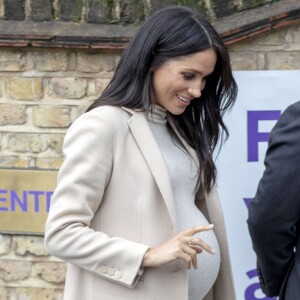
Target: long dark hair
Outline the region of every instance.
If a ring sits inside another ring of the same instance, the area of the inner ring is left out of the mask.
[[[218,56],[214,71],[207,79],[205,88],[202,92],[201,101],[194,100],[181,115],[171,115],[174,124],[187,143],[195,149],[200,162],[200,169],[198,182],[208,193],[216,179],[216,169],[213,157],[213,152],[224,132],[227,139],[228,131],[222,119],[224,112],[233,105],[237,94],[237,86],[232,75],[229,56],[222,40],[210,23],[195,12],[186,7],[178,6],[171,6],[158,11],[151,16],[147,20],[135,35],[128,46],[124,51],[111,81],[100,97],[87,109],[90,110],[101,105],[123,106],[134,109],[141,109],[148,110],[153,101],[152,80],[153,71],[170,59],[191,54],[213,48]],[[203,180],[199,179],[203,176]]]

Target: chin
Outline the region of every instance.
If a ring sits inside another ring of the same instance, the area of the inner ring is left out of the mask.
[[[180,115],[184,113],[186,108],[181,108],[183,109],[175,109],[171,111],[168,111],[172,114],[175,115]]]

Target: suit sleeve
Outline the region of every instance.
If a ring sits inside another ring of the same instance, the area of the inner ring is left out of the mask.
[[[248,226],[252,241],[254,250],[257,256],[257,263],[261,286],[264,293],[268,296],[275,296],[279,294],[281,286],[290,267],[294,260],[294,250],[296,242],[296,225],[299,220],[300,204],[300,108],[300,102],[295,103],[297,104],[292,105],[284,112],[272,131],[270,135],[269,143],[265,159],[265,171],[259,183],[256,195],[250,204],[249,211]]]
[[[64,161],[58,175],[57,187],[53,195],[45,230],[45,245],[51,254],[71,263],[96,275],[129,287],[133,287],[137,279],[141,263],[148,246],[117,237],[110,237],[103,232],[96,231],[90,227],[95,212],[99,209],[106,188],[109,182],[113,166],[114,157],[115,131],[110,115],[106,113],[106,107],[101,107],[86,113],[76,120],[66,134],[63,147]],[[117,269],[115,275],[107,273],[110,265]]]

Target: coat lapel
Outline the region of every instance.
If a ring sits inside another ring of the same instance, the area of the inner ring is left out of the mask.
[[[122,108],[133,115],[128,121],[128,125],[145,159],[156,182],[164,200],[169,212],[174,228],[176,228],[176,217],[172,189],[169,175],[167,167],[163,157],[159,149],[148,124],[147,120],[143,111],[134,111],[134,110],[122,107]]]

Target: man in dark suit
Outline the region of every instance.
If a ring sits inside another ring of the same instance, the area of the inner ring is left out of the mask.
[[[253,244],[253,248],[257,256],[257,261],[258,273],[262,290],[267,296],[276,296],[280,295],[280,300],[296,300],[300,299],[300,101],[287,108],[273,129],[270,135],[268,147],[265,159],[265,171],[259,183],[256,195],[250,202],[248,224],[249,230]]]

